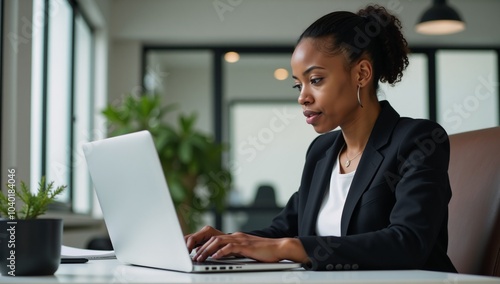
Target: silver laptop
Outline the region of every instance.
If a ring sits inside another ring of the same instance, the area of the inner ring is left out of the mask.
[[[151,134],[147,130],[83,144],[83,150],[104,218],[117,259],[122,262],[135,265],[186,272],[209,272],[263,270],[279,270],[297,268],[300,264],[291,262],[267,263],[262,263],[251,260],[231,259],[198,263],[193,262],[187,249],[181,229]]]

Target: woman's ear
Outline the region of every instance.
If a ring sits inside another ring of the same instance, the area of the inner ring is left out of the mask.
[[[358,84],[360,87],[364,87],[368,85],[369,85],[372,80],[373,74],[372,64],[369,60],[365,59],[361,59],[358,63],[356,67],[357,76]]]

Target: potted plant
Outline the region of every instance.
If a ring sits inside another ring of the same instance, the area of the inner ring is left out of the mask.
[[[19,191],[15,183],[15,170],[10,168],[6,194],[2,191],[0,195],[0,213],[4,219],[0,220],[0,271],[2,275],[8,276],[53,275],[59,266],[63,224],[61,219],[43,219],[38,217],[45,213],[49,204],[53,202],[58,195],[62,193],[66,186],[59,186],[54,189],[54,182],[47,183],[44,176],[41,179],[37,193],[33,193],[23,181]],[[18,200],[23,205],[17,204]]]
[[[175,105],[162,106],[159,95],[145,94],[141,96],[130,95],[124,98],[123,102],[118,105],[108,105],[102,112],[108,122],[110,136],[114,136],[144,130],[149,130],[153,137],[174,204],[177,211],[182,229],[185,234],[195,231],[200,223],[202,214],[207,210],[214,208],[220,212],[224,208],[232,177],[222,164],[222,154],[225,149],[223,145],[214,141],[212,137],[195,129],[196,115],[179,114],[177,124],[166,123],[164,116],[175,109]]]

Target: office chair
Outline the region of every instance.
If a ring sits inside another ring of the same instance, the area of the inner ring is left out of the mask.
[[[449,174],[452,192],[452,196],[449,206],[449,240],[448,253],[459,273],[500,276],[500,127],[485,129],[450,135],[450,142],[451,152],[449,170]]]

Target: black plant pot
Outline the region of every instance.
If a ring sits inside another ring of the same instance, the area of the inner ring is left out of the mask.
[[[51,275],[55,273],[59,266],[62,240],[62,234],[63,224],[62,219],[36,219],[32,220],[0,220],[0,271],[3,276],[23,276],[46,275]]]

